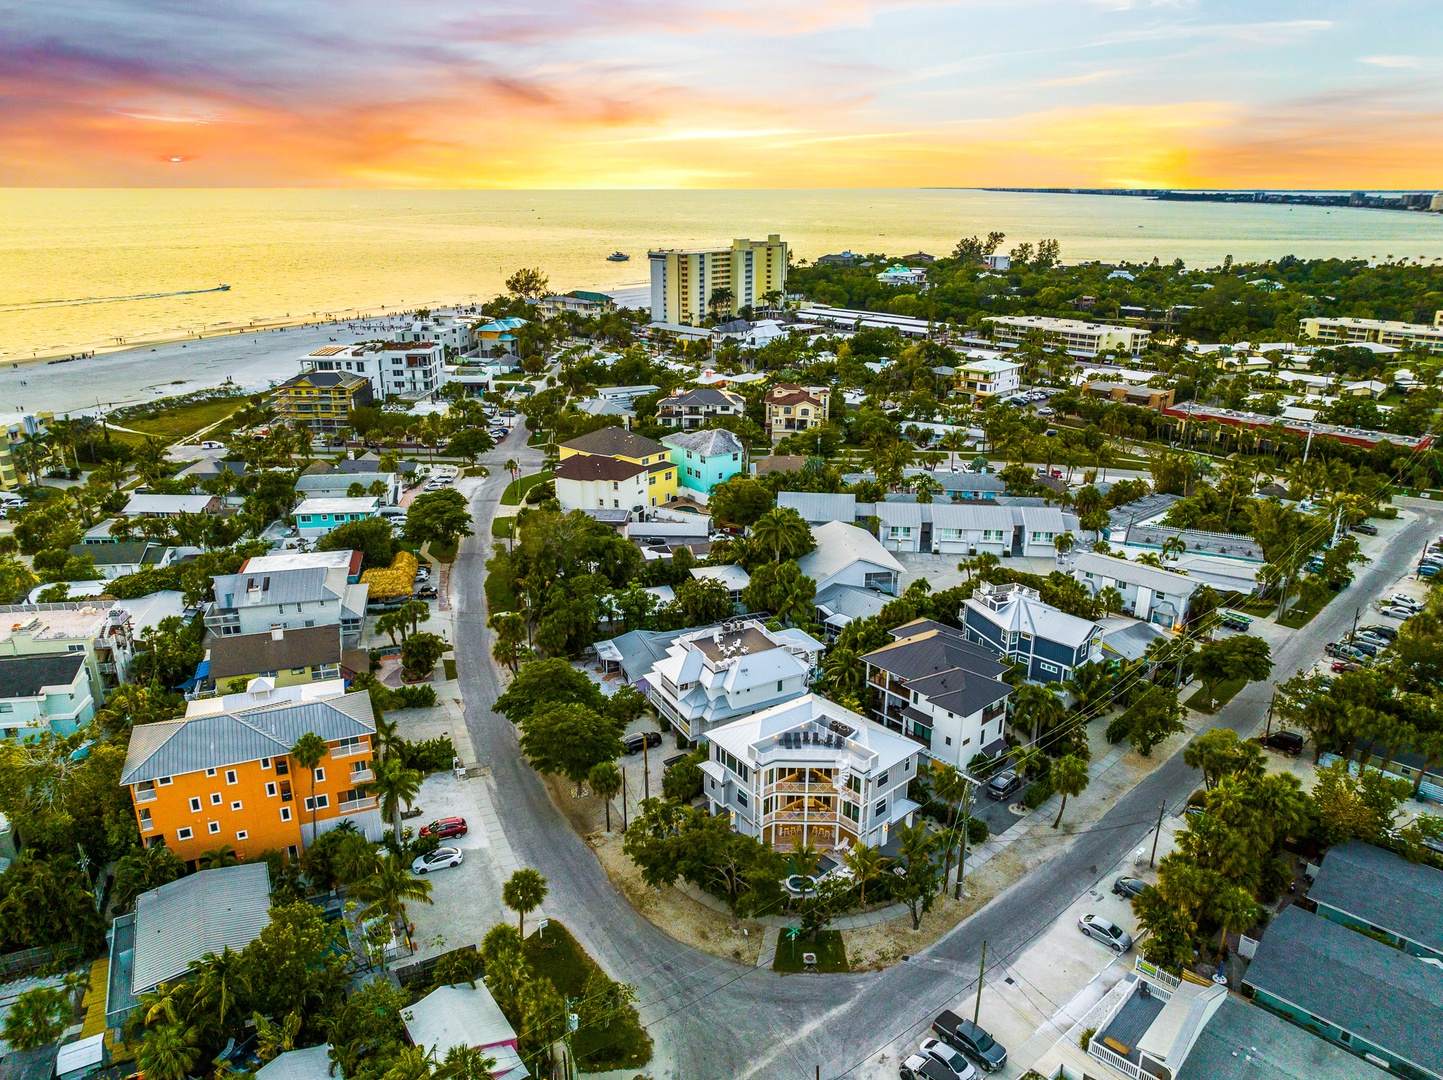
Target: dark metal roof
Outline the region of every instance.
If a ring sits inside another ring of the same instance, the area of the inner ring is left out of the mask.
[[[280,631],[282,636],[276,639],[271,632],[215,637],[210,646],[211,677],[217,680],[267,671],[340,663],[341,655],[341,636],[339,623]]]
[[[962,716],[970,715],[1010,696],[1012,689],[1009,684],[956,667],[939,673],[907,681],[907,688],[927,698],[933,705]]]
[[[562,460],[554,471],[554,478],[578,481],[618,481],[628,479],[648,471],[647,467],[636,463],[611,457],[579,453]]]
[[[1443,872],[1426,865],[1412,863],[1397,854],[1375,846],[1354,841],[1332,848],[1322,862],[1321,870],[1309,891],[1310,899],[1436,951],[1443,951]]]
[[[1443,1071],[1443,971],[1363,934],[1290,905],[1268,926],[1243,980],[1245,985],[1280,999],[1437,1075]]]

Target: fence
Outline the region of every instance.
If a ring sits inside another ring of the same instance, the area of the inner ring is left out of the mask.
[[[50,946],[21,950],[0,956],[0,980],[9,979],[36,971],[58,962],[75,958],[79,955],[79,950],[74,948]]]

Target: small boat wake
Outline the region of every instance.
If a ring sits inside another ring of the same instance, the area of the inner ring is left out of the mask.
[[[133,301],[230,291],[231,287],[228,283],[209,288],[104,297],[93,297],[66,299],[52,299],[13,304],[0,304],[0,312],[11,312],[43,308]]]

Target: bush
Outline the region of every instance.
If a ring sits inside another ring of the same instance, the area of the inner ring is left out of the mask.
[[[985,843],[990,835],[990,830],[986,821],[980,818],[973,817],[968,819],[967,831],[969,844],[978,845]]]
[[[1024,806],[1030,810],[1035,809],[1048,800],[1053,795],[1053,788],[1050,780],[1044,778],[1035,781],[1029,785],[1024,794],[1023,801]]]
[[[1091,1041],[1096,1032],[1096,1028],[1087,1028],[1081,1035],[1079,1039],[1079,1047],[1084,1051],[1088,1050]]]
[[[432,773],[451,769],[456,753],[454,745],[448,735],[418,742],[399,741],[397,745],[400,759],[406,768],[419,770],[424,773]]]
[[[419,563],[415,555],[408,551],[397,551],[388,568],[367,570],[362,573],[360,582],[369,585],[369,600],[409,597],[412,593]]]
[[[162,590],[182,590],[182,567],[179,563],[156,569],[145,569],[133,574],[117,577],[105,585],[105,593],[117,599],[135,599]]]
[[[1126,713],[1120,713],[1111,720],[1106,729],[1105,736],[1109,744],[1117,744],[1128,737],[1131,725]]]
[[[666,798],[675,799],[683,803],[688,803],[703,792],[703,775],[698,765],[708,757],[705,747],[697,747],[686,758],[666,771],[663,778],[663,793]]]

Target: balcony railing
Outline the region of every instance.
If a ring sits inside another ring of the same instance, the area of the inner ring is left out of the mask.
[[[157,791],[153,789],[136,789],[133,794],[134,801],[136,804],[154,802],[157,798]]]
[[[835,811],[776,811],[770,814],[762,815],[761,824],[766,824],[792,822],[803,822],[825,824],[835,824],[842,820]]]
[[[784,793],[789,794],[809,794],[821,796],[835,796],[841,793],[833,784],[819,783],[806,784],[788,781],[765,786],[763,790],[764,794]]]
[[[365,797],[338,804],[338,810],[342,815],[356,813],[375,808],[378,800],[374,797]]]
[[[369,768],[359,770],[353,770],[349,775],[350,781],[356,783],[367,783],[373,781],[375,777],[374,771]]]
[[[347,746],[334,748],[330,752],[330,756],[337,759],[354,756],[358,754],[368,753],[371,750],[369,746],[361,744]]]

